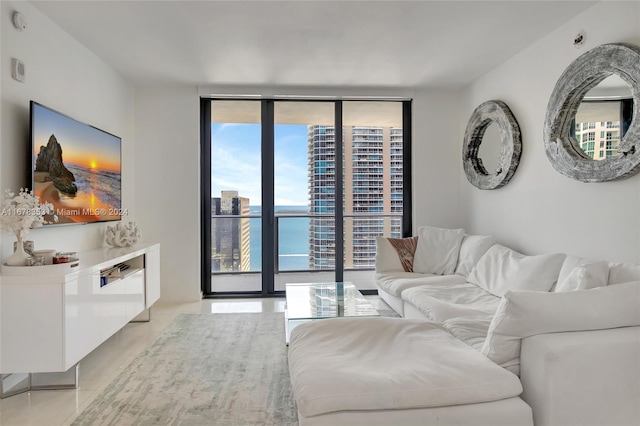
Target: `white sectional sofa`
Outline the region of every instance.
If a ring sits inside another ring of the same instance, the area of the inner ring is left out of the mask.
[[[290,372],[301,424],[419,424],[568,426],[573,425],[640,425],[640,265],[593,261],[561,253],[525,256],[499,244],[490,236],[465,235],[464,231],[421,227],[413,240],[377,238],[376,278],[379,296],[404,318],[335,319],[304,324],[292,333],[289,354]]]

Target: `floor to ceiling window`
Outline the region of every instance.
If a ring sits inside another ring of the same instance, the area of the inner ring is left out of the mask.
[[[411,234],[410,205],[410,101],[319,101],[203,99],[201,103],[202,167],[203,291],[205,295],[252,294],[266,295],[282,293],[287,282],[351,281],[362,290],[374,290],[373,273],[376,235],[400,237]]]

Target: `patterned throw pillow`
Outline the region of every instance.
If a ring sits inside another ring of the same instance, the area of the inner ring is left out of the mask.
[[[414,236],[415,237],[401,238],[388,238],[388,240],[397,252],[399,258],[405,272],[413,272],[413,264],[415,252],[417,247],[418,237]]]

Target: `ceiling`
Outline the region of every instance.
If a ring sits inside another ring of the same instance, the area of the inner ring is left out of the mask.
[[[365,1],[32,1],[35,7],[129,80],[136,85],[188,84],[193,85],[332,87],[341,86],[375,88],[459,87],[466,85],[596,3],[591,1]]]

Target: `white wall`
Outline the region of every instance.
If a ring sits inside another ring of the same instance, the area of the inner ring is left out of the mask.
[[[1,1],[1,83],[0,178],[0,189],[10,188],[15,191],[21,187],[31,186],[27,179],[27,172],[31,163],[29,132],[29,101],[34,100],[79,120],[122,137],[122,207],[128,209],[130,215],[123,220],[135,220],[135,206],[133,166],[135,161],[134,137],[134,88],[95,55],[49,20],[29,3]],[[104,245],[104,224],[89,224],[39,228],[31,231],[28,238],[34,240],[36,249],[81,250]],[[18,58],[25,63],[26,79],[23,84],[14,80],[10,76],[11,58]],[[24,32],[17,31],[11,23],[12,15],[15,10],[23,12],[29,26]],[[2,260],[12,253],[15,236],[5,233],[2,237]]]
[[[147,87],[136,89],[136,167],[135,174],[138,223],[149,241],[158,241],[161,245],[161,297],[163,301],[197,301],[201,299],[200,258],[200,184],[199,99],[196,87]]]
[[[600,2],[476,81],[466,91],[461,114],[459,144],[461,148],[466,122],[475,107],[486,100],[497,99],[505,101],[512,110],[521,127],[523,147],[521,162],[511,182],[500,190],[480,191],[468,183],[461,168],[460,186],[464,210],[468,213],[464,225],[468,232],[494,234],[504,244],[529,254],[548,252],[564,252],[599,259],[640,263],[640,174],[626,180],[606,183],[580,183],[556,172],[544,153],[543,130],[546,107],[556,81],[563,71],[575,58],[598,45],[614,42],[624,42],[640,45],[640,2]],[[574,37],[582,28],[586,33],[586,43],[580,50],[572,45]]]
[[[453,228],[461,227],[464,223],[464,213],[460,207],[461,191],[459,181],[462,165],[461,158],[462,146],[457,135],[460,121],[460,95],[454,91],[424,89],[416,92],[413,103],[412,138],[412,156],[413,174],[412,178],[413,210],[413,227],[415,235],[418,227],[424,225]]]

